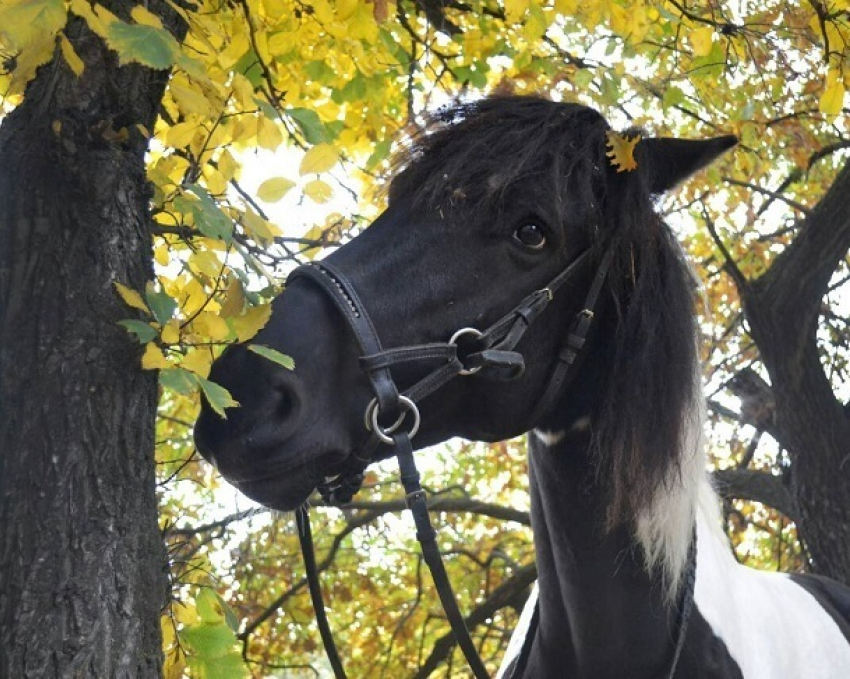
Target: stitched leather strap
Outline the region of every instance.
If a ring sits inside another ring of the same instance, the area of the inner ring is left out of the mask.
[[[361,353],[360,364],[370,381],[380,415],[391,420],[403,411],[399,392],[391,373],[391,367],[412,362],[435,361],[440,364],[405,392],[408,409],[458,375],[487,370],[503,380],[520,376],[525,368],[523,356],[513,350],[532,323],[542,314],[558,290],[591,257],[588,249],[554,278],[547,287],[529,294],[511,311],[482,332],[470,328],[456,334],[472,334],[471,350],[463,361],[458,356],[456,344],[452,342],[415,345],[384,350],[366,308],[344,274],[328,263],[300,266],[289,275],[288,283],[299,277],[307,278],[327,293],[354,333]],[[421,487],[409,433],[395,429],[404,426],[403,418],[381,433],[389,443],[391,433],[393,451],[398,460],[401,481],[405,489],[407,505],[413,515],[422,552],[455,637],[476,679],[486,679],[488,674],[472,640],[456,601],[436,541],[436,535],[428,515],[426,494]],[[559,353],[555,370],[535,410],[537,417],[545,414],[562,392],[591,325],[594,309],[610,265],[611,250],[606,254],[586,297],[584,307],[575,320]],[[315,564],[308,521],[299,515],[299,527],[311,595],[325,646],[337,679],[345,677],[327,622]],[[343,502],[356,493],[362,480],[361,473],[370,459],[355,456],[355,466],[343,479],[319,489],[328,498]]]

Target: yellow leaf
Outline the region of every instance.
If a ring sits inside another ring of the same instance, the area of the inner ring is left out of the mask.
[[[204,94],[200,87],[190,85],[188,81],[184,78],[178,78],[174,77],[169,84],[169,92],[183,113],[188,114],[197,114],[206,117],[214,117],[214,108],[210,101]]]
[[[277,236],[281,235],[281,231],[271,223],[254,212],[248,207],[245,211],[243,217],[243,225],[250,236],[255,239],[265,243],[269,243]]]
[[[634,151],[637,144],[641,138],[639,134],[630,139],[611,130],[606,133],[608,150],[606,154],[610,159],[610,164],[614,167],[616,167],[618,172],[631,171],[637,168],[637,163],[634,157]]]
[[[241,314],[245,303],[245,298],[243,286],[239,278],[235,276],[230,276],[228,282],[220,312],[221,316],[225,318],[230,318]]]
[[[820,98],[819,103],[819,109],[823,114],[833,116],[841,112],[843,105],[845,90],[843,81],[840,71],[834,68],[830,68],[827,74],[824,92]]]
[[[101,16],[97,13],[88,0],[70,0],[70,8],[73,13],[80,17],[85,19],[89,27],[94,32],[101,37],[105,37],[107,24],[109,23],[110,17],[116,18],[105,10],[107,16]],[[100,6],[95,7],[100,8]]]
[[[227,182],[223,176],[222,173],[210,164],[205,164],[202,169],[202,174],[207,188],[212,195],[223,195],[227,188]]]
[[[202,274],[211,279],[217,278],[222,272],[222,263],[216,253],[206,249],[195,251],[189,258],[188,262],[192,270]]]
[[[131,12],[131,16],[136,23],[157,28],[163,28],[160,18],[155,15],[141,5],[136,5]]]
[[[194,137],[199,128],[198,124],[194,122],[182,122],[170,127],[165,134],[165,140],[166,144],[174,148],[183,148],[189,145]]]
[[[214,342],[226,339],[231,332],[225,320],[216,313],[205,311],[199,314],[193,321],[191,325],[193,331]]]
[[[343,21],[348,20],[353,15],[356,10],[358,5],[362,0],[337,0],[336,5],[335,4],[337,18]]]
[[[227,181],[237,178],[237,174],[240,168],[239,166],[228,149],[224,149],[218,159],[218,168],[223,178]]]
[[[6,45],[15,48],[11,52],[22,51],[31,46],[42,45],[46,42],[53,43],[53,36],[65,26],[67,16],[63,0],[15,0],[0,3],[0,37],[5,38]]]
[[[11,81],[8,87],[8,93],[22,93],[27,84],[35,75],[37,68],[52,60],[55,49],[55,41],[52,34],[45,33],[42,37],[46,39],[32,43],[20,52],[15,59],[15,68],[11,76]],[[4,36],[0,33],[0,47],[3,43],[2,39]]]
[[[253,307],[249,309],[240,317],[233,319],[232,324],[233,328],[236,333],[239,342],[244,342],[255,336],[265,325],[268,321],[271,314],[271,306],[267,304]]]
[[[283,142],[283,136],[277,124],[273,121],[261,115],[257,121],[257,141],[261,147],[270,150],[274,150]]]
[[[579,4],[579,0],[554,0],[554,8],[559,15],[566,16],[573,16],[577,11]]]
[[[361,39],[371,44],[377,40],[379,32],[377,24],[375,20],[372,8],[364,2],[359,2],[354,12],[348,21],[348,32],[350,36],[355,39]]]
[[[213,358],[212,352],[206,348],[197,348],[190,351],[183,359],[180,364],[180,367],[200,376],[206,378],[209,374]]]
[[[154,248],[154,258],[157,264],[162,266],[166,266],[170,263],[169,249],[167,245],[163,244]]]
[[[530,0],[504,0],[506,20],[510,23],[516,23],[522,20],[523,17],[528,10],[530,5]]]
[[[648,28],[645,8],[641,2],[630,3],[628,8],[615,3],[611,3],[610,8],[610,15],[611,27],[614,32],[633,43],[636,43],[643,39]],[[710,40],[709,42],[709,52],[710,50]]]
[[[197,624],[199,617],[194,603],[190,603],[174,602],[172,605],[172,612],[176,621],[183,625],[189,626]]]
[[[85,66],[83,61],[78,55],[64,33],[59,33],[60,47],[64,58],[68,65],[76,76],[80,77],[84,71]]]
[[[333,22],[334,16],[329,0],[311,0],[311,6],[313,10],[315,18],[322,26]],[[360,2],[358,8],[365,3]]]
[[[177,344],[180,340],[180,327],[178,319],[171,319],[163,328],[161,334],[161,339],[164,344]]]
[[[240,73],[235,73],[232,80],[233,92],[240,105],[244,108],[249,110],[255,105],[254,100],[254,87],[246,77]]]
[[[265,10],[266,16],[272,19],[278,19],[291,12],[291,6],[284,0],[263,0],[262,4]]]
[[[326,230],[320,225],[315,225],[304,234],[303,238],[308,241],[313,241],[322,242]],[[314,258],[319,253],[321,249],[320,247],[311,247],[303,251],[304,256],[310,259]]]
[[[146,370],[155,370],[167,368],[171,365],[170,364],[161,350],[155,343],[149,342],[146,347],[142,360],[142,368]]]
[[[328,202],[331,198],[333,194],[333,190],[331,186],[322,180],[313,180],[305,185],[304,190],[304,194],[311,198],[315,202],[320,204]]]
[[[339,155],[335,148],[330,144],[326,143],[321,143],[312,147],[305,155],[302,159],[299,168],[300,175],[315,174],[326,172],[335,166],[339,159]]]
[[[295,182],[283,177],[275,177],[265,181],[258,187],[257,194],[258,198],[264,202],[271,203],[281,200],[289,190],[295,186]]]
[[[715,30],[713,26],[706,26],[692,31],[688,34],[688,38],[693,50],[693,55],[699,57],[706,56],[711,52],[713,39]]]
[[[194,276],[183,288],[180,292],[180,306],[184,314],[189,317],[193,315],[209,303],[209,296],[207,292]]]
[[[116,282],[114,284],[119,294],[128,306],[144,311],[146,314],[150,315],[150,311],[138,292],[120,283]]]

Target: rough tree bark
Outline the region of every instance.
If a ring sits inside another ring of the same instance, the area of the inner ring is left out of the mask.
[[[850,417],[834,392],[820,359],[816,337],[822,300],[834,272],[850,247],[850,163],[843,168],[827,193],[801,225],[799,236],[777,258],[766,273],[750,283],[737,276],[748,324],[770,378],[776,407],[776,423],[791,458],[790,485],[796,506],[796,519],[816,571],[850,584]]]
[[[144,158],[147,142],[135,125],[152,129],[168,74],[135,66],[119,67],[115,55],[78,20],[66,31],[87,66],[81,78],[76,78],[60,58],[41,68],[27,90],[25,100],[0,126],[0,527],[0,677],[158,677],[162,666],[159,616],[167,594],[167,563],[158,528],[153,453],[157,392],[156,375],[140,370],[140,351],[116,322],[133,314],[115,294],[116,280],[139,290],[152,275],[151,238]],[[131,4],[106,3],[112,11],[127,18]]]

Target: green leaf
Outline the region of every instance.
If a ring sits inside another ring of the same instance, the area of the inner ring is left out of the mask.
[[[289,356],[263,345],[253,344],[247,346],[249,350],[261,356],[290,370],[294,370],[294,360]]]
[[[154,69],[163,70],[170,68],[178,58],[180,53],[179,45],[172,35],[165,29],[148,25],[130,24],[120,21],[113,21],[106,25],[106,40],[109,47],[118,53],[120,63],[136,62]]]
[[[316,144],[321,142],[328,141],[327,131],[316,113],[311,110],[300,108],[290,108],[285,111],[285,114],[294,120],[301,130],[307,142],[311,144]]]
[[[375,145],[375,149],[371,156],[367,160],[366,165],[367,169],[371,170],[374,169],[377,164],[389,157],[392,144],[391,139],[386,139],[379,142]]]
[[[242,679],[250,675],[239,653],[234,651],[217,658],[189,658],[189,664],[193,671],[192,676],[198,679]]]
[[[683,104],[686,100],[686,95],[681,89],[675,86],[670,86],[664,93],[662,103],[664,109]]]
[[[217,625],[223,622],[225,618],[223,609],[220,598],[213,590],[206,588],[201,588],[196,597],[196,609],[203,623]]]
[[[209,624],[205,623],[196,626],[186,627],[180,634],[181,639],[186,642],[199,657],[211,659],[220,658],[232,650],[237,640],[233,631],[223,621],[217,624]]]
[[[218,593],[211,589],[207,588],[201,588],[196,598],[196,609],[203,622],[209,624],[219,624],[224,621],[234,633],[238,631],[239,625],[239,621],[234,611],[229,605]]]
[[[192,185],[187,188],[200,200],[196,202],[190,202],[188,206],[194,217],[197,228],[206,236],[219,239],[230,245],[232,238],[233,224],[231,219],[221,210],[207,190],[197,185]]]
[[[160,370],[159,379],[161,385],[166,388],[181,394],[188,395],[194,392],[198,385],[190,372],[181,368],[174,367]]]
[[[337,75],[333,68],[323,60],[317,60],[315,61],[307,62],[303,67],[306,74],[313,80],[319,83],[333,81]]]
[[[177,302],[163,291],[157,291],[152,288],[148,288],[145,292],[145,298],[148,306],[155,319],[163,326],[167,321],[171,319],[177,307]]]
[[[118,324],[125,328],[129,332],[135,335],[140,344],[146,344],[150,342],[159,335],[157,331],[147,323],[139,320],[126,319],[118,322]]]
[[[197,382],[209,404],[218,415],[226,419],[225,409],[239,406],[238,402],[234,400],[227,389],[196,374],[192,374],[192,378]]]

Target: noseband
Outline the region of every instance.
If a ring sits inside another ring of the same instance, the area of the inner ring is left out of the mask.
[[[406,493],[406,504],[413,516],[423,556],[430,570],[453,633],[477,679],[485,679],[489,676],[472,640],[456,601],[436,541],[436,535],[429,518],[426,498],[415,463],[411,440],[419,430],[420,416],[417,402],[458,376],[470,376],[483,371],[499,379],[515,379],[525,371],[524,357],[514,349],[531,324],[540,316],[559,290],[591,257],[588,249],[550,281],[547,286],[528,295],[507,314],[483,331],[470,327],[459,328],[446,343],[431,343],[384,349],[366,309],[348,278],[333,265],[323,262],[300,266],[290,274],[287,284],[298,278],[306,278],[328,295],[353,331],[361,352],[360,365],[370,381],[374,396],[364,412],[364,426],[373,433],[366,452],[374,452],[382,443],[391,446],[398,461],[401,481]],[[612,260],[612,251],[609,247],[597,270],[581,308],[575,317],[558,353],[555,367],[529,421],[537,423],[550,410],[574,374],[571,369],[583,346],[592,323],[595,308]],[[315,565],[309,522],[306,511],[298,511],[297,518],[311,594],[323,640],[337,679],[345,677],[326,618]],[[318,489],[328,501],[348,503],[361,485],[363,471],[372,459],[362,451],[356,458],[358,467]],[[439,365],[408,389],[400,392],[391,373],[392,366],[427,361]],[[463,359],[457,354],[460,343],[465,347]],[[407,432],[401,428],[410,414]],[[393,422],[388,425],[379,422],[388,418]]]

